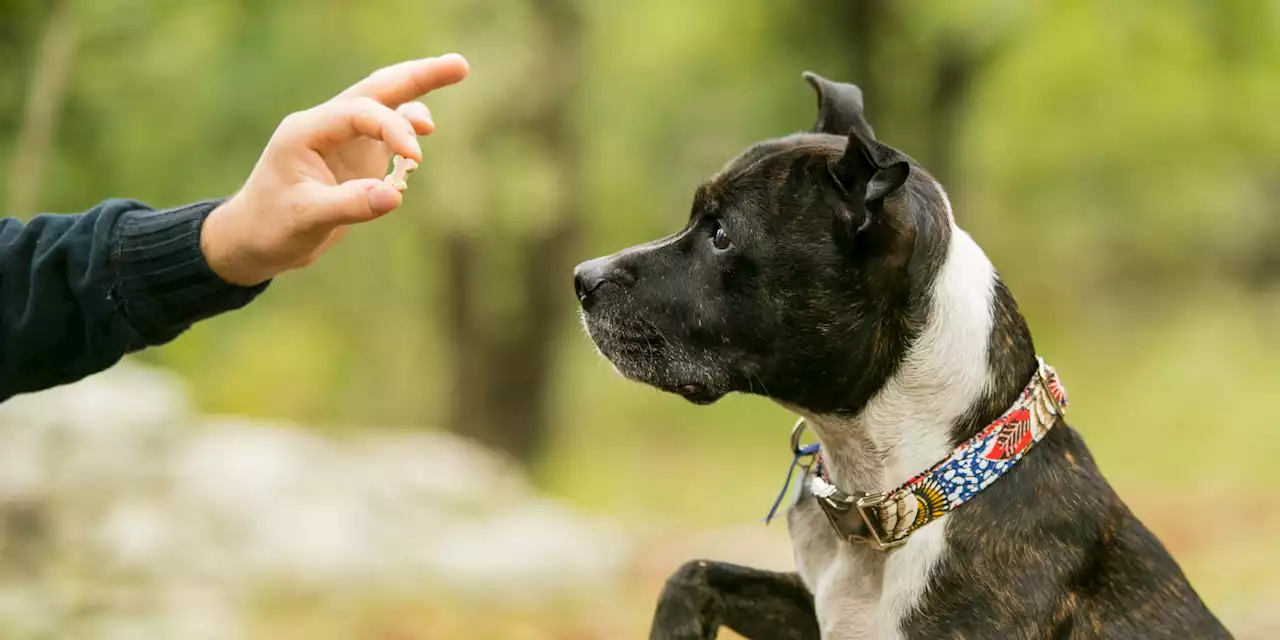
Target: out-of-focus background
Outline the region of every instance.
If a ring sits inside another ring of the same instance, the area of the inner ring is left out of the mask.
[[[789,414],[761,398],[731,397],[707,409],[617,378],[577,327],[569,270],[578,261],[677,230],[685,218],[695,184],[750,142],[808,128],[815,99],[798,74],[807,69],[860,84],[880,137],[922,160],[950,189],[959,220],[989,252],[1029,318],[1041,353],[1060,369],[1073,395],[1073,419],[1122,496],[1173,551],[1206,601],[1242,639],[1280,637],[1280,497],[1271,489],[1280,442],[1280,4],[1272,0],[963,0],[658,0],[606,3],[569,0],[298,1],[0,0],[0,215],[77,211],[114,195],[169,207],[234,191],[282,116],[324,100],[376,67],[402,59],[459,50],[472,61],[472,78],[427,99],[439,126],[399,213],[358,230],[311,270],[282,276],[258,302],[80,384],[0,406],[0,637],[21,639],[642,638],[662,579],[687,558],[708,557],[783,569],[791,564],[784,526],[760,524],[786,468]]]

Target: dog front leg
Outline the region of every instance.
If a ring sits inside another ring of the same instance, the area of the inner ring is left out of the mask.
[[[750,640],[818,640],[820,635],[812,598],[797,574],[772,572],[720,562],[698,560],[686,563],[669,577],[660,596],[651,629],[650,640],[715,640],[720,626],[726,626]]]

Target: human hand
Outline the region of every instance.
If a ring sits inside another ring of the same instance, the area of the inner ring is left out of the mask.
[[[201,249],[211,269],[229,283],[245,286],[257,285],[284,271],[311,264],[345,233],[349,225],[375,219],[397,208],[403,199],[399,190],[382,180],[393,153],[421,162],[422,154],[416,136],[432,133],[434,125],[426,105],[413,100],[433,90],[461,81],[468,73],[467,61],[457,54],[405,62],[381,69],[319,106],[287,116],[276,129],[242,189],[205,218],[201,236]]]

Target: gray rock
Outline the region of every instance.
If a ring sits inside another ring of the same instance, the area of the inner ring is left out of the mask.
[[[614,582],[630,554],[629,543],[618,527],[539,495],[518,468],[500,456],[450,434],[402,430],[368,430],[349,438],[326,437],[292,425],[237,418],[208,418],[192,415],[184,384],[167,373],[128,363],[68,387],[20,397],[0,406],[0,543],[6,552],[0,562],[0,635],[17,638],[74,637],[90,640],[145,638],[235,639],[243,634],[253,594],[284,586],[331,596],[434,585],[458,595],[524,606],[573,596]]]

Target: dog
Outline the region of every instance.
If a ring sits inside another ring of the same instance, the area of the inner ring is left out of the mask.
[[[804,74],[818,97],[818,119],[811,131],[754,144],[696,190],[687,224],[675,235],[577,265],[573,279],[584,326],[600,352],[625,377],[706,405],[734,391],[766,396],[798,415],[820,444],[819,454],[792,441],[804,474],[787,515],[798,571],[777,573],[706,560],[690,561],[670,576],[658,600],[650,638],[663,640],[710,639],[724,626],[752,639],[1095,638],[1229,638],[1229,634],[1193,590],[1176,562],[1105,481],[1080,436],[1065,421],[1065,395],[1050,368],[1040,361],[1019,307],[984,253],[956,222],[944,188],[912,158],[875,138],[857,86]],[[958,485],[955,469],[977,475]]]

